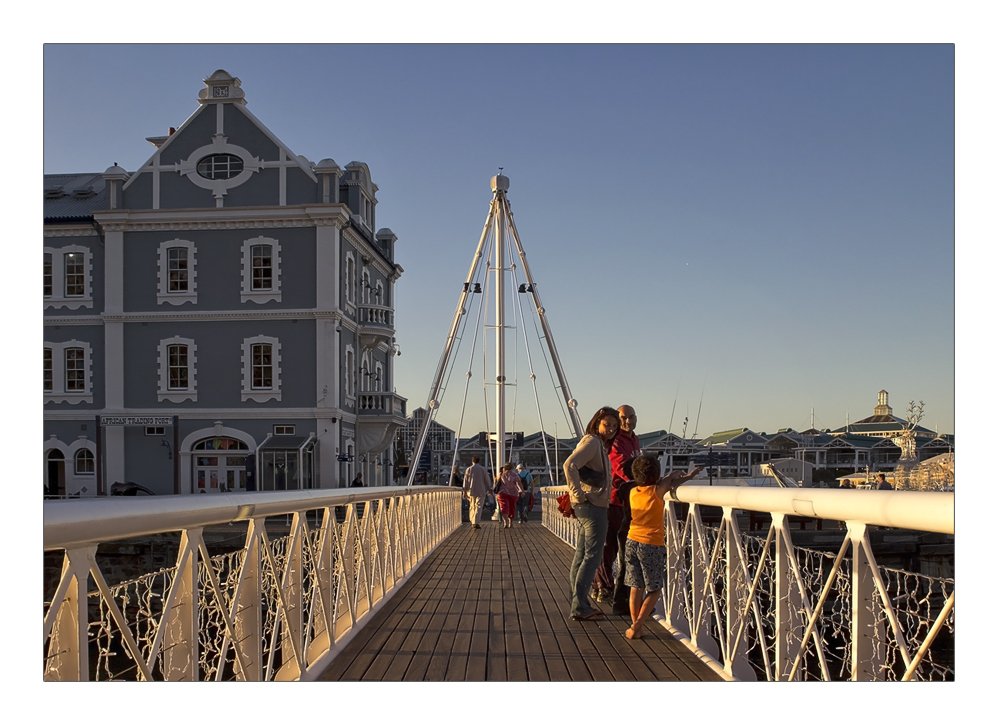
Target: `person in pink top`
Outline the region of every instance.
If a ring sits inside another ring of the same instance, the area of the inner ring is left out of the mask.
[[[504,466],[497,480],[497,493],[500,501],[501,519],[502,527],[510,528],[514,518],[516,504],[520,495],[524,490],[523,482],[511,463],[507,462]]]

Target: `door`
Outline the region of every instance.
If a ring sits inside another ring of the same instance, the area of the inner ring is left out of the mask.
[[[46,473],[45,494],[46,497],[55,498],[61,497],[65,495],[65,462],[64,455],[58,450],[51,450],[47,459]]]
[[[245,456],[197,456],[195,463],[195,492],[213,493],[246,491],[246,473]]]

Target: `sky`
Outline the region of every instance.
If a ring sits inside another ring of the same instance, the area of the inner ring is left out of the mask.
[[[835,428],[871,414],[882,388],[899,416],[911,400],[925,401],[924,426],[954,433],[955,55],[951,44],[885,45],[119,45],[48,44],[44,50],[44,172],[98,172],[116,163],[134,172],[154,151],[144,137],[162,135],[194,113],[203,79],[220,67],[241,79],[250,111],[294,152],[312,160],[365,161],[378,187],[377,225],[397,234],[396,259],[405,271],[396,286],[396,389],[411,409],[424,406],[491,199],[490,178],[503,167],[515,222],[583,423],[601,405],[634,404],[642,431],[661,429],[702,436],[726,429]],[[464,401],[464,353],[437,420],[457,430]],[[482,366],[475,369],[463,434],[484,430]],[[569,432],[548,378],[539,383],[543,423]],[[537,431],[539,419],[520,375],[515,430]]]

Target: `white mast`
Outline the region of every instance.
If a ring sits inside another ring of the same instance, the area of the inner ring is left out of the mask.
[[[504,196],[509,187],[509,179],[499,174],[491,179],[491,187],[494,193],[494,198],[501,208],[500,213],[495,215],[495,269],[496,307],[494,313],[496,329],[496,454],[495,465],[497,474],[508,459],[505,453],[505,395],[506,391],[505,370],[505,255],[506,223],[507,215],[503,213],[503,202]]]
[[[496,327],[496,460],[495,465],[498,469],[509,459],[506,454],[505,401],[506,378],[505,373],[505,304],[505,267],[504,244],[509,234],[514,243],[527,281],[525,293],[530,291],[552,365],[577,438],[582,438],[584,431],[577,410],[577,402],[572,396],[539,295],[517,232],[506,196],[510,180],[501,173],[491,179],[493,197],[480,240],[455,310],[451,327],[428,396],[427,411],[411,455],[407,486],[412,486],[416,473],[416,465],[426,441],[432,419],[440,406],[448,364],[453,353],[462,317],[467,314],[466,305],[470,294],[479,291],[471,289],[492,229],[496,251],[495,255],[496,309],[494,315]]]

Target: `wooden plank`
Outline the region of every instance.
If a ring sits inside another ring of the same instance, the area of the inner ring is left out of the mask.
[[[466,558],[461,557],[461,551],[455,549],[448,561],[452,573],[447,577],[446,591],[442,599],[442,612],[435,615],[431,628],[436,631],[437,638],[432,647],[422,645],[420,649],[431,648],[422,679],[428,681],[445,681],[452,653],[455,649],[459,620],[463,610],[469,581],[474,577],[472,565]],[[458,532],[465,536],[467,531],[463,529]],[[418,661],[423,658],[423,653],[418,653]],[[405,678],[409,680],[411,676],[408,672]],[[468,541],[467,535],[464,539]]]
[[[334,679],[453,681],[506,681],[719,680],[718,676],[657,624],[650,624],[643,641],[632,641],[623,637],[630,618],[610,615],[602,622],[576,622],[569,618],[568,570],[574,552],[537,522],[502,529],[496,521],[487,521],[479,531],[465,525],[448,538],[400,589],[334,661],[321,678]],[[611,604],[597,604],[606,614]]]

